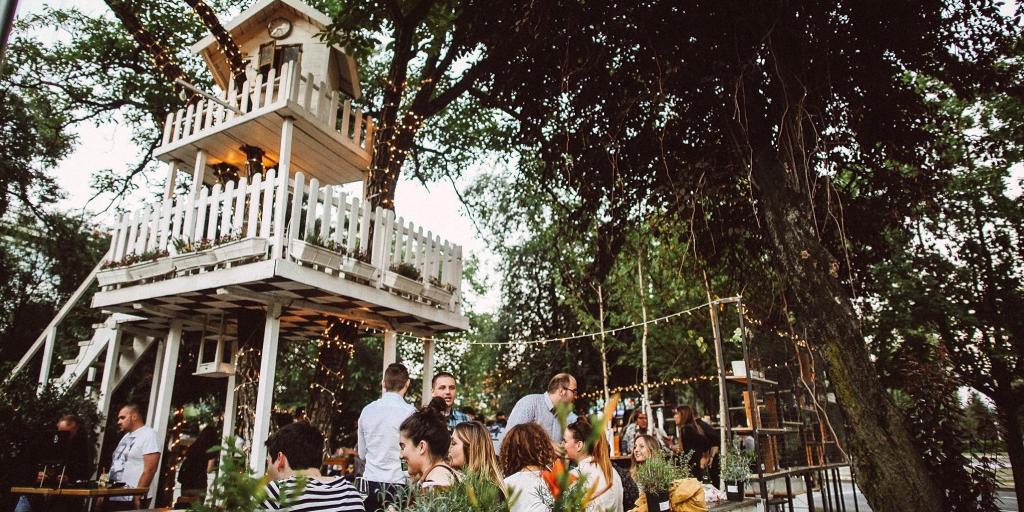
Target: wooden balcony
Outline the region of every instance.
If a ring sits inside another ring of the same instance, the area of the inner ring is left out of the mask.
[[[330,317],[340,317],[369,327],[425,335],[469,327],[461,308],[462,249],[382,208],[373,209],[357,197],[348,197],[339,186],[321,186],[315,177],[307,184],[302,172],[289,179],[270,170],[267,175],[203,189],[197,197],[172,198],[123,216],[113,235],[108,267],[97,275],[101,287],[93,299],[93,307],[156,318],[183,318],[198,322],[201,317],[215,317],[237,308],[250,308],[276,302],[287,310],[282,320],[283,337],[299,339],[319,335]],[[420,274],[419,278],[402,277],[396,270],[401,267],[404,274]]]
[[[213,161],[221,161],[241,167],[247,158],[241,148],[243,144],[259,147],[266,151],[266,158],[274,162],[281,161],[279,152],[283,120],[289,118],[295,119],[290,166],[292,173],[301,172],[329,183],[346,183],[363,180],[370,165],[374,132],[373,119],[352,108],[349,100],[341,101],[341,93],[329,89],[323,82],[314,84],[312,74],[302,75],[299,66],[289,62],[282,67],[280,76],[272,69],[264,80],[262,74],[244,83],[241,92],[231,89],[217,101],[203,99],[167,116],[160,145],[153,154],[162,161],[178,161],[188,166],[194,166],[198,150],[205,150]]]

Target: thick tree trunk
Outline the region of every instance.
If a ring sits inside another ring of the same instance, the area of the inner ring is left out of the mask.
[[[318,357],[318,367],[310,385],[307,416],[311,424],[318,427],[325,437],[328,447],[332,446],[335,430],[336,420],[341,412],[341,404],[337,398],[342,392],[345,384],[345,367],[351,356],[352,344],[358,334],[358,328],[345,324],[339,324],[329,332],[330,338],[323,341],[320,347]]]
[[[242,448],[245,453],[250,453],[255,416],[255,411],[261,358],[265,317],[261,311],[255,310],[242,310],[237,313],[239,351],[236,366],[236,410],[235,433],[242,441]]]
[[[1007,444],[1015,491],[1018,503],[1024,502],[1024,435],[1022,435],[1021,414],[1021,403],[1013,400],[1000,400],[995,403],[998,417],[1003,430],[1004,438]]]
[[[898,511],[943,510],[942,493],[925,468],[912,442],[901,416],[889,400],[873,367],[851,303],[834,272],[835,260],[819,242],[812,228],[804,197],[794,189],[777,152],[768,148],[755,152],[751,162],[759,208],[765,218],[778,271],[784,282],[799,322],[807,327],[809,340],[822,354],[849,428],[849,446],[855,457],[860,483],[872,509],[880,511]]]

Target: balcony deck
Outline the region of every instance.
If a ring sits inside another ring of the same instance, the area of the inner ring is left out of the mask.
[[[315,178],[307,185],[301,172],[291,179],[279,179],[272,169],[264,182],[259,174],[250,181],[202,191],[198,198],[171,199],[124,216],[113,236],[110,267],[98,275],[101,288],[93,297],[93,307],[145,316],[156,322],[178,318],[198,328],[219,315],[240,308],[257,308],[273,302],[283,305],[282,336],[289,340],[317,338],[333,316],[371,327],[423,335],[468,328],[468,321],[460,309],[462,261],[461,248],[428,233],[381,207],[371,211],[370,206],[332,186],[321,187]],[[405,279],[394,272],[399,265],[422,274],[420,279]]]
[[[161,143],[153,153],[161,161],[178,161],[187,166],[194,166],[198,149],[204,150],[214,159],[238,166],[244,163],[246,156],[240,148],[244,144],[260,147],[266,151],[265,157],[274,162],[281,161],[279,152],[283,120],[288,117],[295,120],[291,157],[291,172],[301,172],[329,183],[347,183],[362,180],[370,165],[374,131],[373,119],[352,108],[349,100],[341,101],[339,91],[330,91],[323,82],[313,83],[312,75],[302,76],[298,66],[286,62],[279,77],[272,69],[265,80],[259,75],[244,84],[241,92],[229,91],[216,101],[203,99],[167,116]]]

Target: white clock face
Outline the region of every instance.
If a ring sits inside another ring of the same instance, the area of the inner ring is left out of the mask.
[[[277,39],[284,38],[290,33],[292,26],[290,21],[284,18],[277,18],[268,23],[268,32],[271,37]]]

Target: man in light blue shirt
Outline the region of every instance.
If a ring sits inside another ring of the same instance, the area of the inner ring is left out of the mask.
[[[505,432],[510,431],[515,425],[531,422],[539,424],[548,434],[552,441],[556,446],[562,441],[563,433],[555,413],[558,406],[562,404],[572,404],[578,392],[576,379],[568,373],[560,373],[550,379],[546,393],[533,394],[525,396],[518,401],[509,415]],[[575,414],[570,413],[567,419],[567,424],[575,421]]]
[[[362,410],[358,422],[358,454],[365,462],[363,478],[366,482],[368,496],[365,502],[367,512],[375,512],[385,508],[388,502],[393,500],[399,488],[406,480],[406,475],[401,466],[399,443],[399,427],[404,420],[416,411],[415,407],[404,400],[410,385],[409,372],[403,364],[393,363],[386,368],[382,385],[384,393],[381,398],[369,404]]]

